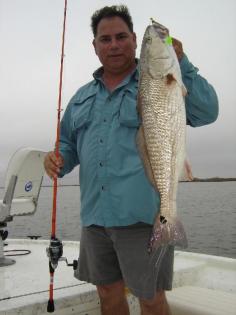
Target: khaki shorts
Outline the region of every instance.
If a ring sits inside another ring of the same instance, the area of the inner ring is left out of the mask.
[[[158,289],[167,290],[172,290],[173,269],[174,255],[174,246],[165,247],[164,252],[160,250],[156,251],[154,256],[148,253],[148,244],[152,230],[152,226],[144,223],[138,223],[133,225],[122,227],[107,228],[96,226],[83,227],[80,244],[80,252],[78,269],[74,272],[77,279],[91,283],[95,285],[104,285],[113,283],[123,279],[126,285],[135,296],[145,299],[152,299]],[[162,257],[161,264],[157,264],[161,253]]]

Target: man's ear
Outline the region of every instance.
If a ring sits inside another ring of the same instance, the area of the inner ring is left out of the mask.
[[[133,39],[135,44],[135,48],[137,48],[137,40],[136,33],[133,33]]]
[[[96,47],[96,43],[94,38],[92,43],[94,47],[95,52],[97,55]]]

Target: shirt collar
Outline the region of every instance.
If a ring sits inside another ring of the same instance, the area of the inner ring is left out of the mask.
[[[135,58],[136,66],[136,67],[132,73],[128,75],[127,76],[123,81],[123,82],[126,81],[128,82],[131,78],[133,78],[137,81],[138,81],[139,75],[139,59]],[[103,67],[99,67],[98,69],[94,71],[93,76],[95,80],[94,83],[95,85],[98,81],[102,81]]]

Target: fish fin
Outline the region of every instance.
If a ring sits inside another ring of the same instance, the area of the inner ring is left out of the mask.
[[[194,177],[192,171],[191,166],[188,159],[186,157],[183,165],[182,170],[182,172],[181,170],[179,181],[193,181]]]
[[[136,140],[139,153],[140,153],[141,158],[144,165],[145,172],[150,182],[155,189],[155,181],[152,170],[150,160],[149,160],[147,148],[145,142],[145,137],[144,133],[143,126],[141,125],[138,131]]]
[[[176,80],[173,75],[174,74],[167,74],[166,78],[166,82],[168,86],[169,85],[174,81],[176,81]]]
[[[166,245],[178,246],[181,248],[185,248],[188,246],[188,242],[184,227],[182,223],[178,217],[177,216],[167,217],[163,220],[159,220],[162,218],[158,215],[154,224],[152,234],[149,245],[149,252],[151,252],[161,246],[168,246]]]
[[[185,86],[182,81],[178,81],[172,73],[168,73],[166,76],[166,84],[169,85],[173,83],[171,82],[175,82],[174,81],[181,85],[182,93],[183,96],[185,97],[187,94],[187,90]]]
[[[182,94],[184,98],[187,94],[187,89],[184,84],[182,80],[182,78],[179,67],[178,68],[176,72],[175,70],[175,73],[173,75],[174,78],[177,82],[179,86],[182,90]]]
[[[184,97],[186,96],[188,92],[187,89],[183,83],[182,86],[182,93]]]

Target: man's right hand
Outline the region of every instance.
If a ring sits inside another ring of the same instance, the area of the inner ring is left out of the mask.
[[[63,167],[64,163],[63,157],[59,154],[59,156],[57,159],[56,154],[54,151],[52,151],[46,154],[44,161],[44,167],[47,174],[50,178],[56,178],[58,175],[60,171],[60,168]]]

